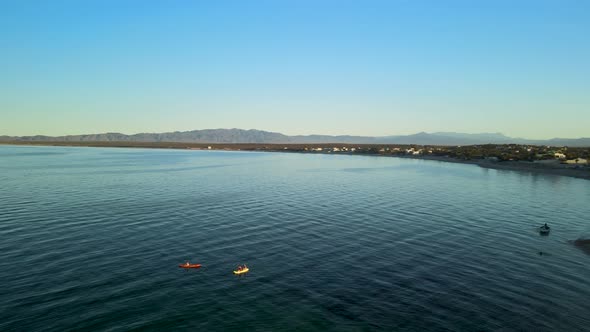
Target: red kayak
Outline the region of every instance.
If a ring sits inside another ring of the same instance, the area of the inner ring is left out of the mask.
[[[201,264],[179,264],[179,267],[182,268],[200,268],[201,266]]]

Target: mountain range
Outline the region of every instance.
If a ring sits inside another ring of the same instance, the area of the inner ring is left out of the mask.
[[[259,130],[227,129],[205,129],[180,132],[152,133],[143,133],[128,135],[120,133],[111,133],[59,136],[0,136],[0,140],[5,142],[14,141],[27,142],[60,141],[71,142],[98,141],[103,142],[107,141],[114,142],[175,142],[198,143],[261,143],[276,144],[329,143],[376,144],[407,144],[430,145],[466,145],[489,144],[522,144],[560,146],[583,147],[590,146],[590,137],[573,139],[556,138],[547,140],[537,140],[509,137],[499,133],[484,133],[472,134],[449,132],[439,132],[431,133],[421,132],[416,134],[372,137],[373,136],[358,136],[302,135],[290,136],[279,133]]]

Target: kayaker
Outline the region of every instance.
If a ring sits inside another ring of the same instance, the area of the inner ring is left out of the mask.
[[[188,261],[184,264],[187,266],[191,265],[190,264]]]

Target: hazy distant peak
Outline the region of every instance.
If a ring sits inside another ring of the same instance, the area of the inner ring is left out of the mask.
[[[499,132],[495,133],[467,133],[447,132],[434,132],[436,133],[432,133],[432,135],[438,135],[450,137],[455,137],[466,138],[471,137],[478,138],[499,139],[509,139],[511,138]]]
[[[211,129],[157,133],[141,133],[130,135],[119,133],[110,133],[60,136],[54,137],[38,135],[18,137],[0,136],[0,141],[100,141],[165,142],[208,143],[257,143],[280,144],[297,143],[301,144],[324,143],[384,144],[448,145],[502,144],[507,143],[563,146],[590,146],[590,138],[569,139],[557,138],[549,140],[534,140],[509,137],[501,133],[478,133],[474,134],[450,132],[441,132],[431,133],[421,132],[410,135],[399,135],[378,137],[341,135],[337,136],[325,135],[300,135],[290,136],[275,132],[252,129],[244,129],[232,128],[230,129]]]

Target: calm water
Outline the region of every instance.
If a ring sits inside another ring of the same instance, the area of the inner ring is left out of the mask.
[[[363,331],[380,330],[413,331],[581,331],[590,329],[590,257],[566,242],[590,233],[590,181],[570,178],[483,169],[476,166],[391,158],[242,152],[178,151],[130,149],[0,146],[0,331],[83,330],[118,331],[139,330],[303,330]],[[553,228],[549,237],[540,237],[534,227],[547,221]],[[202,269],[186,271],[176,265],[187,260],[204,264]],[[233,276],[233,267],[246,262],[252,271],[244,276]]]

